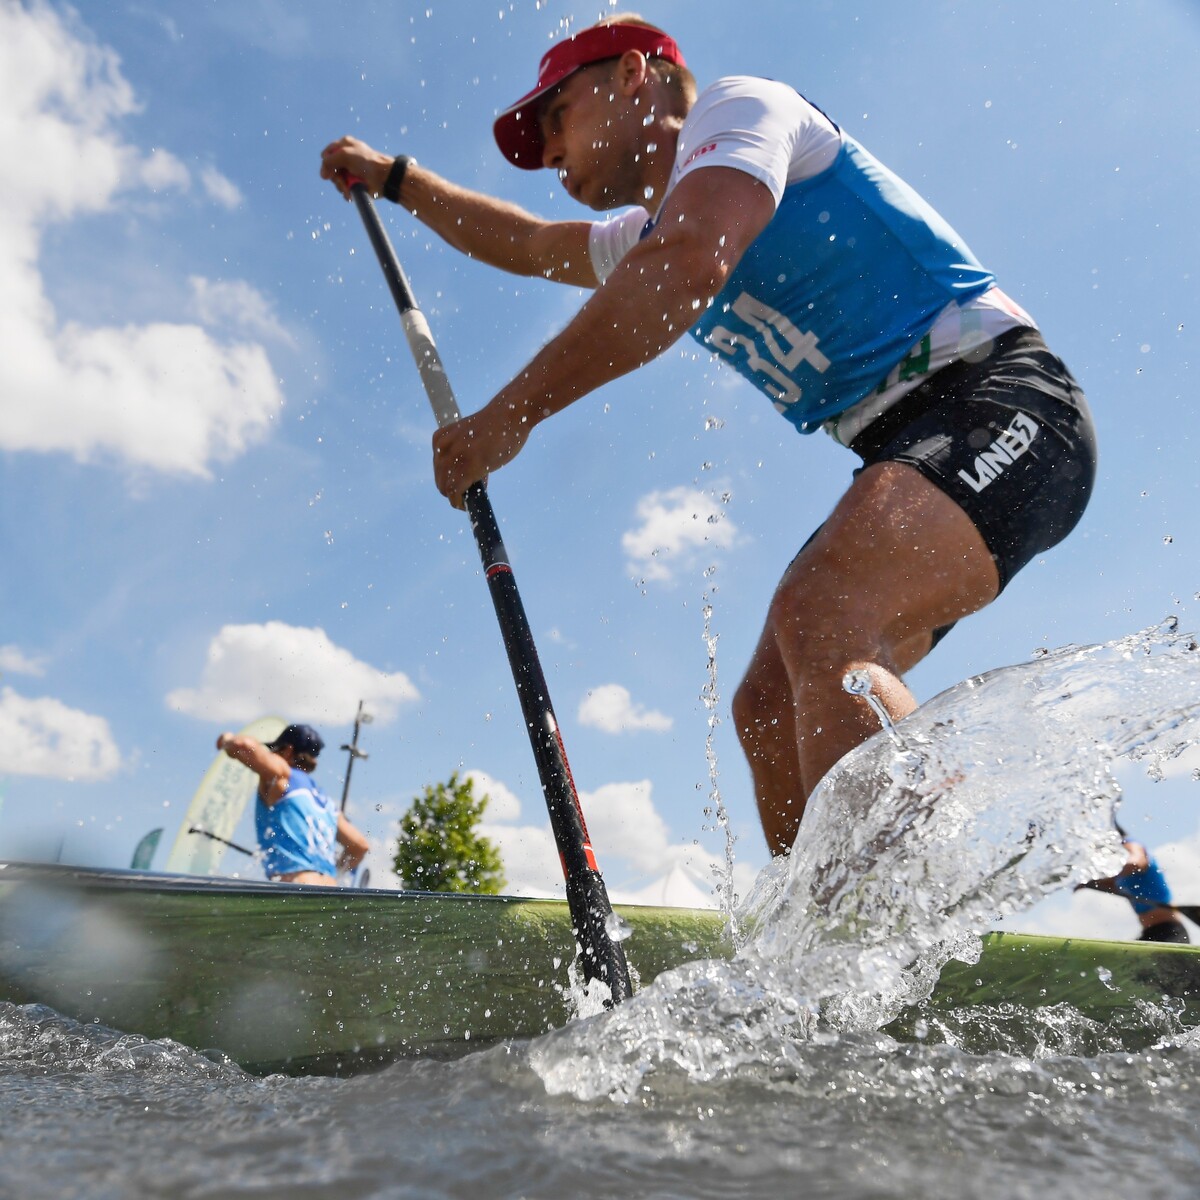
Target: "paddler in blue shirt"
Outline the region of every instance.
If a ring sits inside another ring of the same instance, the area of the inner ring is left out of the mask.
[[[404,155],[391,157],[348,135],[324,147],[320,173],[349,198],[352,179],[403,207],[455,248],[496,268],[594,290],[575,316],[484,407],[434,433],[434,482],[457,508],[467,488],[514,459],[540,422],[665,352],[688,332],[721,363],[744,376],[797,433],[826,432],[860,459],[844,494],[809,541],[796,523],[807,504],[801,461],[779,484],[772,520],[790,557],[733,707],[769,849],[784,855],[793,845],[809,795],[833,764],[880,728],[869,699],[842,686],[849,672],[865,673],[875,698],[896,722],[918,706],[902,678],[956,621],[990,604],[1020,570],[1070,533],[1087,505],[1096,468],[1094,432],[1084,395],[1033,321],[930,204],[792,86],[765,78],[728,75],[700,92],[673,38],[633,14],[615,14],[556,40],[543,55],[534,87],[498,116],[493,129],[500,152],[518,169],[550,169],[575,201],[612,219],[551,221],[453,183]]]
[[[219,736],[215,746],[259,775],[255,809],[256,829],[266,877],[273,881],[332,886],[338,883],[337,873],[354,871],[369,850],[369,842],[311,777],[324,744],[318,733],[307,724],[289,724],[273,742],[265,745],[252,737],[226,732]]]
[[[1122,842],[1128,858],[1118,875],[1086,883],[1083,887],[1122,896],[1130,903],[1142,928],[1139,941],[1189,944],[1190,938],[1172,903],[1172,894],[1161,868],[1143,845],[1124,836]]]

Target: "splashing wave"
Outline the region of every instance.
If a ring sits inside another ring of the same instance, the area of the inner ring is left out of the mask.
[[[629,1100],[649,1073],[671,1065],[698,1081],[719,1079],[747,1066],[794,1069],[815,1040],[869,1034],[933,990],[941,966],[952,957],[972,962],[979,952],[979,934],[999,918],[1027,908],[1055,890],[1114,872],[1123,860],[1113,821],[1120,794],[1112,766],[1121,757],[1143,762],[1152,777],[1196,742],[1200,733],[1200,655],[1196,639],[1170,623],[1095,646],[1069,646],[968,680],[946,691],[848,755],[827,775],[809,800],[800,841],[791,855],[766,867],[737,917],[746,937],[734,960],[694,963],[666,973],[629,1003],[541,1038],[530,1049],[530,1062],[551,1092]]]

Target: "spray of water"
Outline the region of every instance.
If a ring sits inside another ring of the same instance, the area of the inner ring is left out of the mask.
[[[703,596],[703,638],[707,653],[707,674],[701,697],[707,712],[705,751],[709,780],[709,796],[705,814],[715,819],[716,826],[724,835],[724,868],[717,870],[715,886],[734,944],[740,943],[740,922],[737,911],[737,898],[734,888],[735,837],[719,785],[719,772],[716,748],[716,732],[720,722],[717,665],[717,647],[719,636],[712,628],[713,608],[710,594],[717,592],[715,585]],[[710,566],[704,575],[709,578],[716,572],[716,566]]]
[[[1052,891],[1114,872],[1123,860],[1113,823],[1120,792],[1111,768],[1120,757],[1140,761],[1152,775],[1200,739],[1200,658],[1196,640],[1169,623],[1108,644],[1066,647],[958,684],[855,750],[831,770],[810,798],[794,853],[764,869],[739,914],[748,938],[732,961],[694,963],[670,972],[617,1010],[558,1031],[532,1045],[531,1062],[551,1092],[631,1099],[649,1073],[670,1066],[697,1080],[718,1079],[750,1064],[757,1070],[802,1069],[805,1048],[825,1037],[870,1036],[905,1006],[928,995],[945,960],[978,955],[978,935],[1000,917],[1026,909]]]

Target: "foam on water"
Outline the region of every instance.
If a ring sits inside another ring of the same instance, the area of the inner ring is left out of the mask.
[[[629,1100],[647,1076],[665,1066],[680,1068],[695,1082],[723,1078],[747,1066],[800,1069],[814,1041],[881,1028],[904,1007],[930,994],[942,965],[952,956],[970,962],[979,954],[979,935],[999,918],[1027,908],[1055,890],[1115,872],[1124,861],[1113,820],[1120,794],[1112,766],[1122,757],[1143,761],[1151,776],[1198,739],[1200,715],[1200,656],[1196,640],[1169,623],[1113,642],[1064,648],[966,681],[935,698],[840,761],[811,796],[795,852],[765,869],[737,917],[748,933],[733,961],[695,963],[665,974],[632,1001],[539,1039],[530,1049],[530,1062],[551,1092]]]
[[[25,1070],[49,1076],[136,1072],[143,1075],[175,1078],[181,1075],[195,1079],[245,1078],[243,1071],[229,1059],[217,1054],[207,1055],[169,1039],[154,1039],[123,1033],[99,1024],[81,1024],[43,1005],[18,1005],[0,1001],[0,1060],[6,1073]]]

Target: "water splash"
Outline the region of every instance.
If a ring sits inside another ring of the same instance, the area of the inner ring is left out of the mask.
[[[857,748],[830,771],[809,800],[800,841],[793,853],[764,869],[739,915],[752,933],[732,961],[694,963],[665,974],[619,1009],[541,1038],[531,1046],[530,1061],[550,1092],[630,1100],[648,1075],[665,1066],[680,1068],[696,1081],[720,1079],[750,1064],[757,1070],[800,1069],[806,1048],[828,1037],[867,1036],[931,991],[942,965],[952,957],[972,962],[979,952],[979,935],[998,918],[1026,909],[1055,890],[1111,873],[1124,861],[1113,823],[1120,792],[1112,767],[1121,757],[1141,762],[1152,774],[1200,740],[1200,660],[1196,640],[1170,623],[1097,646],[1068,646],[958,684]]]
[[[714,586],[703,596],[703,639],[707,652],[707,677],[700,696],[708,714],[705,744],[705,753],[709,779],[709,797],[705,813],[715,816],[716,826],[724,834],[724,861],[722,869],[713,868],[718,877],[715,885],[733,942],[736,946],[740,940],[740,923],[736,909],[738,900],[734,888],[734,848],[736,839],[719,786],[719,773],[715,738],[720,719],[718,712],[719,696],[717,670],[717,647],[719,636],[712,628],[713,605],[710,597],[718,590]],[[716,572],[716,566],[706,569],[706,578]]]
[[[22,1067],[33,1067],[46,1077],[135,1071],[141,1074],[165,1078],[185,1076],[198,1080],[240,1079],[246,1076],[233,1061],[212,1051],[206,1054],[168,1039],[154,1039],[123,1033],[99,1024],[76,1022],[41,1004],[18,1005],[0,1001],[0,1057],[8,1074]]]
[[[878,719],[883,730],[895,745],[904,747],[904,742],[884,705],[875,693],[870,675],[866,670],[858,669],[846,673],[842,681],[843,690],[850,694],[864,698]]]

